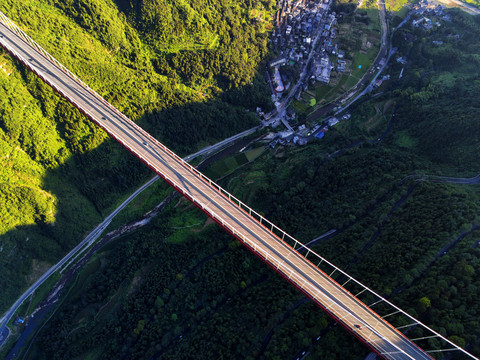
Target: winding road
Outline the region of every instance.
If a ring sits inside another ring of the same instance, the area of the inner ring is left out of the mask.
[[[328,276],[283,240],[286,235],[296,246],[302,245],[207,178],[146,132],[107,102],[47,54],[16,27],[0,22],[0,45],[71,103],[130,152],[142,161],[190,201],[203,211],[269,266],[309,297],[328,314],[366,345],[386,359],[431,359],[431,357],[393,327],[389,323]],[[104,230],[100,225],[98,232]]]
[[[9,330],[7,325],[15,313],[25,300],[29,297],[53,274],[60,269],[63,271],[77,256],[91,246],[95,242],[117,214],[121,211],[134,199],[148,187],[161,178],[157,175],[151,179],[139,188],[132,194],[119,206],[110,214],[90,233],[73,249],[56,264],[50,268],[16,300],[14,304],[7,310],[0,320],[0,348],[9,336]],[[189,161],[201,156],[217,151],[231,143],[243,137],[250,135],[256,131],[259,127],[254,127],[224,140],[211,146],[206,147],[199,151],[184,158],[185,161]]]
[[[473,185],[480,184],[480,173],[477,176],[469,178],[451,177],[435,175],[411,175],[407,176],[401,180],[402,183],[407,180],[412,179],[417,182],[426,181],[436,183],[448,183],[464,185]]]

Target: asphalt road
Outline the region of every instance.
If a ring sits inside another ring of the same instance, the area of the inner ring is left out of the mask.
[[[106,227],[110,223],[112,215],[110,215],[98,226],[94,229],[92,233],[88,236],[81,242],[72,250],[59,262],[54,266],[49,269],[20,297],[16,301],[8,311],[3,316],[0,321],[0,335],[5,329],[7,324],[10,320],[20,305],[32,294],[36,291],[38,287],[54,273],[69,261],[74,255],[78,253],[80,249],[87,247],[94,242]],[[0,347],[2,344],[2,340],[0,337]]]
[[[303,86],[304,82],[309,80],[305,77],[308,73],[308,68],[312,58],[316,52],[317,41],[318,42],[322,36],[321,35],[324,28],[324,18],[322,18],[318,30],[318,32],[312,44],[310,52],[301,72],[298,80],[285,99],[283,99],[278,107],[273,111],[277,113],[265,124],[270,124],[275,123],[279,118],[281,121],[288,130],[293,131],[293,129],[285,118],[286,109],[297,92],[300,87]],[[327,14],[329,8],[328,6],[324,14]]]
[[[110,135],[191,201],[242,242],[254,253],[312,299],[341,324],[370,347],[387,359],[432,359],[371,310],[257,221],[245,207],[241,208],[232,202],[229,194],[216,187],[214,183],[204,177],[180,158],[97,95],[69,76],[5,26],[0,23],[0,44],[59,93],[73,104]]]
[[[109,215],[71,251],[66,255],[56,264],[48,270],[29,288],[21,295],[3,316],[0,320],[0,348],[7,338],[9,333],[7,325],[10,320],[22,303],[31,295],[54,273],[63,267],[67,267],[76,257],[76,255],[83,251],[94,243],[115,216],[121,211],[136,197],[148,187],[161,178],[157,175],[151,179],[139,188],[132,194],[118,207]],[[184,158],[185,162],[191,160],[199,156],[217,151],[232,142],[248,135],[256,131],[259,127],[255,127],[235,135],[211,146],[206,147],[199,151]]]
[[[425,181],[437,183],[448,183],[464,185],[473,185],[480,184],[480,173],[477,176],[469,178],[465,178],[451,177],[435,175],[411,175],[407,176],[400,181],[403,182],[409,179],[413,179],[418,182]]]
[[[379,12],[380,22],[382,30],[381,44],[379,52],[370,68],[362,77],[353,89],[353,94],[362,89],[370,80],[370,84],[351,101],[347,101],[347,105],[343,105],[334,113],[337,115],[345,110],[367,93],[372,91],[375,82],[380,74],[382,73],[388,62],[392,53],[390,41],[390,51],[387,52],[388,44],[388,25],[386,19],[386,9],[384,0],[378,0],[377,4]],[[342,100],[349,99],[352,95],[348,96],[352,91],[351,89],[350,91],[335,102],[337,104],[342,104]],[[382,67],[377,72],[377,68],[379,66],[381,59],[386,57],[388,53],[388,57]]]
[[[115,216],[134,198],[146,188],[156,181],[159,177],[154,177],[137,190],[131,195],[101,223],[66,255],[56,264],[49,269],[33,284],[20,296],[0,320],[0,348],[7,337],[2,338],[1,334],[6,328],[8,332],[7,324],[10,320],[22,303],[31,295],[55,272],[65,266],[65,267],[80,253],[94,243]]]
[[[480,174],[476,176],[471,178],[460,178],[441,176],[425,175],[417,181],[428,181],[440,183],[447,183],[460,184],[467,185],[480,184]]]

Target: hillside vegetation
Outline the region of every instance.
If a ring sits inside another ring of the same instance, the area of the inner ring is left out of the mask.
[[[270,106],[268,90],[257,73],[258,64],[267,56],[268,23],[274,4],[270,1],[230,1],[214,2],[203,0],[193,2],[85,0],[76,1],[44,0],[6,0],[1,2],[0,9],[41,45],[107,100],[162,141],[183,155],[257,124],[257,118],[242,107]],[[107,135],[2,50],[0,50],[0,154],[3,163],[0,172],[0,264],[1,278],[0,313],[27,286],[26,277],[32,274],[32,259],[51,264],[68,250],[123,197],[150,174],[142,164],[109,139]]]
[[[462,2],[466,2],[465,3],[473,6],[477,8],[480,8],[480,1],[478,0],[462,0]]]
[[[437,182],[425,174],[467,177],[477,175],[480,168],[479,76],[474,63],[480,42],[480,19],[452,10],[452,22],[442,22],[442,27],[434,33],[407,27],[393,39],[399,55],[409,57],[402,78],[396,81],[403,66],[394,61],[388,69],[392,80],[381,90],[386,92],[357,106],[350,119],[329,130],[322,140],[304,147],[278,147],[222,179],[222,185],[301,241],[307,242],[332,229],[336,229],[335,235],[312,244],[313,249],[380,293],[476,356],[480,355],[480,334],[478,293],[480,288],[480,186]],[[81,275],[65,301],[38,336],[28,356],[32,359],[68,358],[181,359],[243,358],[250,359],[294,359],[305,351],[313,359],[364,359],[368,351],[281,278],[219,229],[209,225],[203,214],[185,201],[180,201],[154,220],[153,224],[107,247]],[[418,344],[431,351],[442,346],[436,338]],[[414,338],[428,336],[417,327],[408,334]],[[387,319],[397,326],[400,321],[395,314]],[[452,353],[453,359],[463,359],[458,353]],[[444,41],[442,46],[434,44],[433,40]],[[372,299],[360,298],[372,304]],[[381,310],[381,303],[373,309]]]

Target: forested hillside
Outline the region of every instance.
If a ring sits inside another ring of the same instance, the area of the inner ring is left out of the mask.
[[[48,51],[112,104],[182,155],[257,124],[258,119],[243,107],[270,106],[268,90],[257,73],[259,63],[267,57],[268,24],[274,5],[272,1],[188,1],[38,0],[5,0],[0,3],[0,9]],[[116,203],[150,174],[142,164],[113,142],[104,133],[4,51],[0,49],[0,157],[2,161],[0,176],[0,312],[36,277],[76,243]]]
[[[384,95],[369,99],[352,111],[352,118],[330,130],[321,141],[304,147],[279,147],[223,179],[221,184],[299,239],[306,242],[334,228],[336,235],[314,243],[314,249],[456,343],[478,356],[480,334],[478,297],[480,265],[480,186],[441,182],[437,175],[468,178],[480,173],[479,75],[476,70],[480,35],[480,19],[452,10],[452,20],[433,32],[407,27],[396,35],[394,42],[400,55],[409,58],[402,77],[398,80],[402,65],[394,61],[389,69],[393,81],[382,89]],[[284,359],[296,358],[305,350],[311,358],[334,359],[363,359],[368,351],[326,318],[321,311],[229,237],[207,223],[204,215],[185,202],[181,201],[171,207],[150,226],[109,246],[90,263],[57,313],[39,335],[29,356],[36,359],[85,357],[100,359],[116,358],[201,359],[221,358]],[[419,344],[433,350],[442,346],[436,338]],[[410,335],[417,337],[426,336],[416,327]]]
[[[478,0],[461,0],[464,2],[477,8],[480,8],[480,1]]]

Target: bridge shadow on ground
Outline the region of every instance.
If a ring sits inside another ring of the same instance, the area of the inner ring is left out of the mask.
[[[4,205],[14,210],[10,214],[28,213],[30,217],[23,222],[28,224],[23,226],[21,221],[16,221],[17,226],[13,228],[6,223],[8,230],[0,236],[0,286],[2,290],[0,297],[0,312],[5,311],[22,292],[51,265],[55,263],[72,248],[124,198],[131,193],[153,175],[146,166],[92,123],[71,105],[54,94],[54,120],[58,138],[67,144],[68,152],[74,154],[61,161],[59,165],[45,169],[42,175],[37,175],[39,185],[25,192],[25,186],[10,185],[7,178],[6,186],[2,186],[0,195],[8,200]],[[244,108],[230,104],[219,99],[170,107],[162,111],[158,110],[145,113],[138,118],[138,124],[182,156],[197,150],[203,145],[214,143],[258,124],[258,117],[253,113],[246,112]],[[41,99],[52,97],[53,91],[15,61],[15,65],[30,86],[30,91]],[[21,166],[39,166],[34,160],[36,148],[31,149],[25,148],[27,155],[27,165],[11,162],[12,171]],[[0,123],[7,135],[10,127]],[[16,147],[13,152],[25,153],[20,147]],[[251,91],[247,88],[235,91]],[[227,93],[224,100],[229,100]]]

